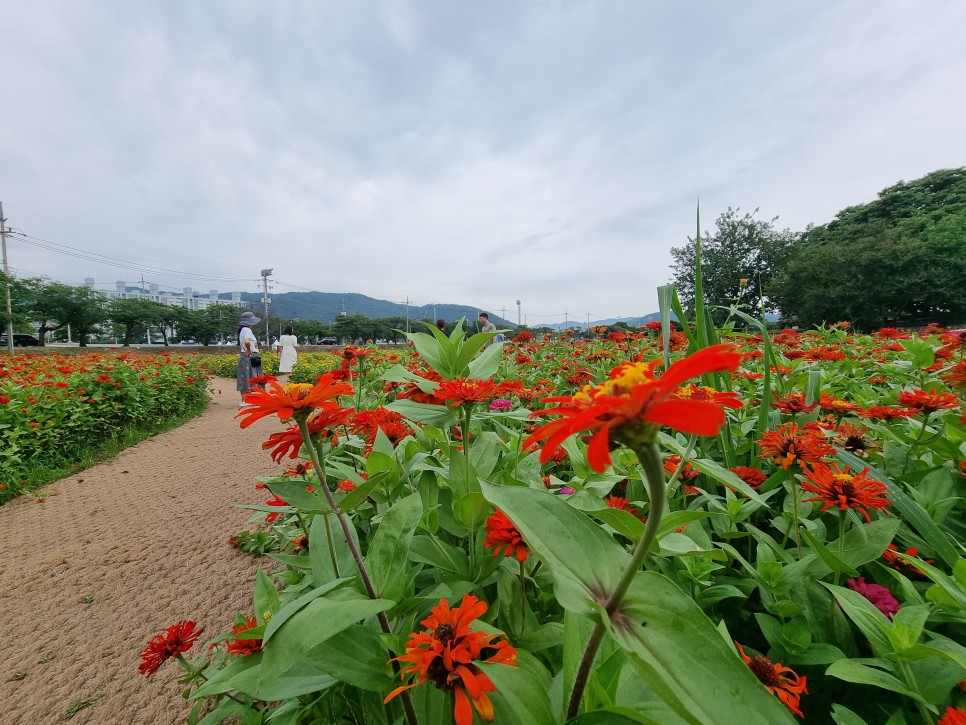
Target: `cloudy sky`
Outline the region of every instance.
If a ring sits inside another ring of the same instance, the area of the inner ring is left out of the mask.
[[[355,292],[399,302],[465,304],[515,316],[517,298],[529,324],[647,314],[657,309],[655,287],[670,281],[670,250],[694,234],[697,199],[706,229],[729,206],[750,210],[794,230],[829,221],[844,206],[871,201],[882,188],[935,170],[966,165],[966,54],[962,40],[966,3],[879,0],[836,2],[521,1],[400,0],[131,2],[127,0],[4,1],[0,28],[0,196],[9,225],[31,236],[7,238],[14,273],[78,283],[91,276],[103,287],[143,279],[173,289],[255,290],[261,268],[274,268],[275,291]]]

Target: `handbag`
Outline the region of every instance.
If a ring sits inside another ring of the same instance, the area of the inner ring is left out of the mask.
[[[250,357],[250,363],[252,367],[262,367],[262,360],[260,354],[256,353],[252,353]]]

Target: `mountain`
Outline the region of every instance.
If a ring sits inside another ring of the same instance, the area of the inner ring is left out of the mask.
[[[464,305],[444,304],[413,306],[372,298],[358,293],[330,293],[314,292],[290,292],[270,295],[270,312],[273,316],[285,319],[314,319],[330,325],[338,315],[359,313],[372,318],[407,317],[413,320],[424,318],[452,322],[464,317],[473,322],[477,319],[480,309]],[[262,308],[261,293],[241,292],[241,299],[249,304],[250,308],[258,314]],[[515,325],[489,311],[492,322],[499,327],[511,327]]]

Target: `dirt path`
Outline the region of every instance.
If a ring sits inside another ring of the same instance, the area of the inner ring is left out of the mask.
[[[264,503],[254,488],[253,477],[272,473],[277,469],[260,445],[275,428],[268,420],[242,431],[233,417],[239,408],[233,380],[215,379],[213,402],[203,415],[183,426],[124,451],[116,459],[47,486],[44,504],[27,495],[0,508],[0,724],[44,725],[61,722],[74,702],[103,695],[69,719],[72,725],[162,725],[185,722],[188,710],[173,679],[181,670],[168,662],[149,680],[138,673],[139,656],[150,636],[183,619],[194,619],[207,628],[203,638],[230,630],[235,611],[248,612],[257,561],[228,547],[229,536],[243,528],[250,513],[230,506],[234,503]]]

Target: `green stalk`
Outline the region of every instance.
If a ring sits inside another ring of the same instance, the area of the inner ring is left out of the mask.
[[[320,486],[330,507],[340,522],[347,545],[357,566],[363,584],[369,598],[374,600],[379,598],[376,592],[356,542],[351,533],[351,529],[346,513],[340,510],[327,482],[321,453],[312,443],[306,416],[297,414],[295,417],[302,437],[320,481]],[[408,691],[400,692],[407,721],[412,725],[418,725],[418,719]],[[393,635],[388,620],[384,612],[378,612],[377,618],[384,635]],[[395,674],[399,675],[399,665],[396,659],[396,653],[389,649],[391,663]]]
[[[604,606],[606,617],[611,618],[617,612],[634,578],[640,570],[656,538],[664,510],[666,493],[663,468],[657,444],[653,441],[647,441],[634,450],[644,470],[648,485],[650,504],[649,514],[644,533],[633,553],[630,563]],[[602,621],[596,624],[579,665],[568,706],[567,720],[576,717],[595,657],[603,638],[605,628]]]

